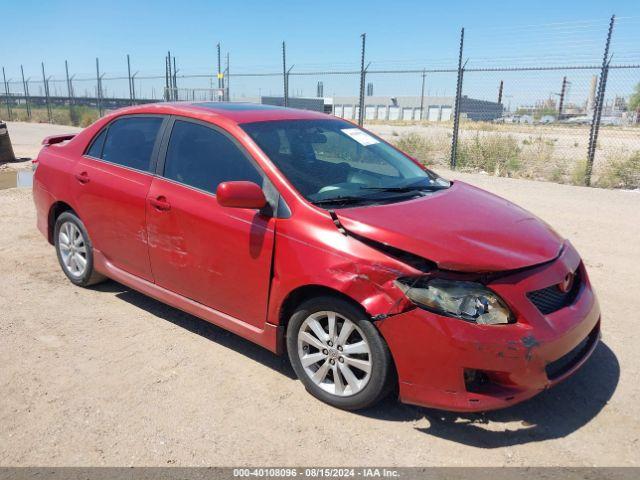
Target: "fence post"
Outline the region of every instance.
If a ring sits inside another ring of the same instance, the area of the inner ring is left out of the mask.
[[[131,77],[131,81],[132,97],[133,103],[136,104],[136,100],[135,83],[135,79],[136,75],[140,72],[135,72]]]
[[[101,95],[102,97],[101,80],[99,66],[99,60],[97,57],[96,60],[97,90],[96,94],[97,100],[97,105],[98,109],[99,117],[102,117],[102,108]]]
[[[365,62],[366,33],[362,33],[361,36],[362,41],[361,46],[361,58],[360,81],[359,111],[358,118],[358,125],[363,127],[365,104],[365,91],[364,93],[366,72],[364,61]]]
[[[25,81],[23,66],[21,64],[21,73],[22,79],[25,98],[25,102],[28,119],[31,120],[31,116],[30,99],[28,85],[27,81]]]
[[[558,120],[561,120],[563,115],[564,101],[566,93],[567,83],[567,77],[563,75],[563,79],[559,98],[558,111]]]
[[[230,100],[229,87],[230,74],[229,69],[229,52],[227,52],[226,55],[226,63],[225,76],[226,80],[225,85],[225,101],[229,102]]]
[[[282,43],[282,53],[283,75],[283,101],[284,107],[288,107],[288,72],[286,66],[286,45],[284,41]]]
[[[452,169],[456,169],[457,157],[457,149],[459,125],[460,107],[460,99],[462,90],[463,74],[463,68],[462,61],[464,41],[464,27],[461,30],[459,50],[457,84],[454,111],[454,120],[452,136],[452,141],[450,165]]]
[[[67,88],[67,98],[69,110],[70,119],[73,123],[73,118],[72,97],[72,93],[70,80],[68,66],[68,62],[69,61],[65,60],[65,72]]]
[[[179,100],[178,96],[177,81],[176,57],[174,55],[173,60],[173,91],[174,93],[173,97],[175,101]]]
[[[132,80],[130,64],[130,56],[131,55],[127,54],[127,61],[128,77],[129,87],[130,105],[134,105],[133,98],[133,93]]]
[[[3,66],[2,68],[3,78],[5,90],[5,100],[7,112],[7,118],[10,122],[12,119],[12,113],[10,105],[9,92],[9,88],[7,80],[6,81],[5,70]]]
[[[217,73],[218,85],[218,89],[222,89],[222,80],[221,73],[222,75],[221,66],[221,47],[220,43],[217,43]]]
[[[590,186],[597,141],[601,119],[609,67],[610,60],[609,55],[609,49],[615,21],[615,15],[611,16],[605,46],[598,88],[591,126],[590,132],[587,163],[585,174],[585,185]]]
[[[42,61],[41,65],[42,69],[43,82],[43,86],[45,95],[45,99],[49,123],[52,123],[52,114],[49,96],[48,80],[46,76],[45,71],[44,63]]]
[[[424,68],[423,71],[421,75],[422,77],[421,90],[420,111],[420,121],[424,120],[424,107],[425,91],[426,71]]]
[[[164,93],[163,97],[165,101],[169,101],[169,63],[168,56],[165,56],[165,86]]]

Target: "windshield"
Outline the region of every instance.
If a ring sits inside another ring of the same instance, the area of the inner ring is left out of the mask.
[[[308,200],[319,205],[393,202],[449,187],[449,182],[438,177],[432,172],[424,170],[399,151],[361,129],[341,120],[295,120],[248,123],[240,125],[268,156],[301,194]]]

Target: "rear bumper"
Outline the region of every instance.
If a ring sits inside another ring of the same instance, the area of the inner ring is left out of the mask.
[[[41,182],[38,179],[37,175],[34,175],[34,181],[32,191],[33,198],[36,209],[36,220],[37,228],[48,241],[52,243],[49,230],[49,213],[51,206],[55,201],[55,199],[52,194],[48,192]]]
[[[584,272],[585,282],[573,304],[544,317],[526,298],[525,293],[531,285],[548,286],[565,275],[567,269],[583,268],[573,248],[554,264],[501,281],[504,285],[492,287],[507,300],[518,321],[510,325],[482,326],[434,314],[417,308],[378,322],[378,326],[389,346],[398,372],[401,402],[454,411],[483,411],[503,408],[530,398],[570,376],[583,365],[595,349],[600,337],[600,312],[598,303]],[[524,284],[528,285],[519,295],[508,297],[504,292]],[[479,384],[469,381],[469,372],[481,375],[484,381]]]

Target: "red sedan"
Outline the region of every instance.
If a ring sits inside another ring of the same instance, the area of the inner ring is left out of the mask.
[[[314,112],[258,105],[213,103],[147,105],[120,110],[103,118],[77,135],[48,137],[38,158],[33,190],[39,229],[55,247],[62,270],[73,284],[85,287],[109,278],[236,333],[278,354],[287,352],[294,369],[309,393],[330,404],[345,409],[366,408],[394,390],[403,402],[449,410],[470,411],[503,408],[531,397],[574,373],[594,351],[600,336],[600,311],[583,263],[573,246],[538,218],[505,200],[460,181],[445,180],[374,135],[340,119]]]

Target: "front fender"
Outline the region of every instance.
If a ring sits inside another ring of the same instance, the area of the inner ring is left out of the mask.
[[[371,317],[394,314],[405,310],[412,305],[393,283],[397,277],[420,274],[417,270],[394,259],[348,235],[337,230],[333,222],[329,220],[326,225],[312,226],[286,221],[277,224],[273,272],[267,322],[276,325],[281,323],[282,308],[288,295],[297,289],[307,286],[318,286],[332,289],[349,297],[362,306]]]

